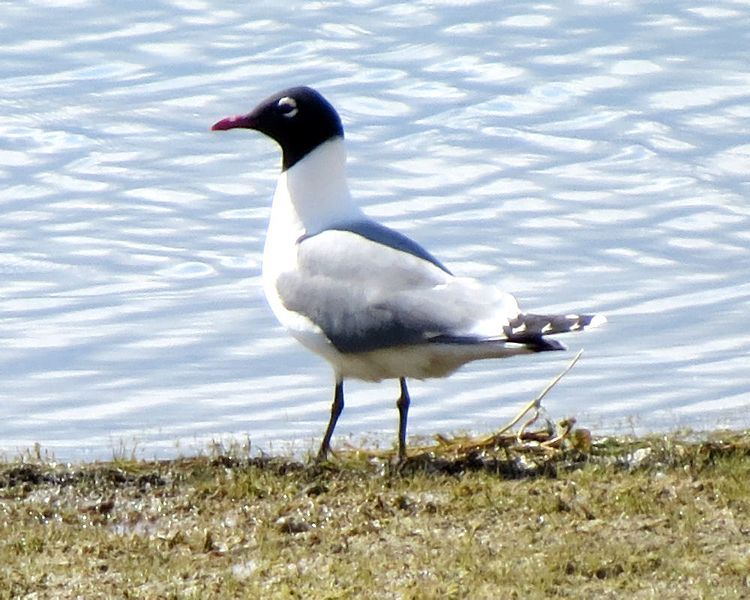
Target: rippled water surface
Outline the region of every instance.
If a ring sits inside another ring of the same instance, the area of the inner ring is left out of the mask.
[[[11,456],[37,442],[63,459],[107,458],[124,446],[147,458],[202,450],[208,441],[250,438],[257,449],[309,451],[321,437],[328,414],[333,379],[328,366],[285,336],[266,306],[259,280],[263,238],[279,162],[277,147],[253,132],[209,133],[210,124],[292,84],[314,84],[339,107],[347,130],[353,191],[370,214],[421,241],[455,271],[513,290],[528,310],[603,310],[611,320],[605,329],[566,338],[572,351],[585,346],[584,358],[544,402],[554,418],[570,415],[597,432],[750,426],[750,54],[750,7],[742,2],[664,3],[606,2],[512,3],[368,2],[238,3],[43,1],[1,2],[0,94],[0,452]],[[491,431],[569,362],[572,352],[472,364],[449,379],[412,383],[411,433]],[[372,436],[388,446],[395,437],[397,384],[351,384],[337,438]]]

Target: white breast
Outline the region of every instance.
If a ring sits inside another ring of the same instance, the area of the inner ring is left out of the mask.
[[[345,166],[346,156],[342,138],[335,138],[323,144],[279,176],[273,200],[270,220],[265,243],[263,259],[263,286],[266,297],[276,317],[289,333],[309,349],[323,356],[332,363],[340,356],[320,329],[308,318],[286,309],[280,299],[276,287],[280,274],[297,269],[297,243],[301,237],[322,231],[332,224],[362,218],[363,212],[353,204],[346,180]]]

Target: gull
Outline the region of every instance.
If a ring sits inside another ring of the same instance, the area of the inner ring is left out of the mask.
[[[331,438],[344,405],[344,380],[351,378],[376,382],[386,379],[399,379],[398,461],[406,460],[406,431],[410,399],[406,380],[446,377],[470,361],[566,349],[561,343],[546,336],[597,326],[607,321],[603,315],[541,315],[523,312],[512,294],[456,274],[415,241],[369,218],[351,198],[345,171],[346,157],[343,126],[337,111],[320,93],[309,87],[291,87],[268,97],[247,114],[225,118],[212,125],[212,130],[249,129],[259,131],[277,142],[282,152],[281,171],[276,186],[263,254],[262,277],[265,296],[277,319],[295,339],[330,363],[336,380],[329,421],[316,459],[323,462],[330,452]]]

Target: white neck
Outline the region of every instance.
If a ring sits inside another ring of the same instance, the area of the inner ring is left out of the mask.
[[[313,234],[323,230],[333,224],[362,217],[362,211],[353,204],[347,183],[345,168],[346,156],[343,138],[334,138],[321,145],[279,176],[273,202],[270,227],[295,231],[295,241],[299,236]]]
[[[297,263],[297,243],[301,237],[318,233],[335,224],[364,218],[362,211],[353,204],[347,184],[345,172],[345,152],[342,138],[335,138],[321,145],[279,176],[272,206],[270,220],[265,243],[263,263],[263,276],[266,295],[274,306],[275,284],[278,275],[288,269],[293,269]]]

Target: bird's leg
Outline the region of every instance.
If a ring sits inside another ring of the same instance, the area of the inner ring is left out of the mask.
[[[330,442],[338,419],[344,407],[343,380],[337,379],[335,387],[334,399],[331,408],[331,412],[329,422],[318,453],[317,458],[317,463],[325,460],[330,450]]]
[[[398,459],[400,463],[406,459],[406,432],[408,413],[410,403],[410,399],[405,378],[401,377],[400,382],[401,395],[397,401],[397,407],[399,411],[398,447]]]

